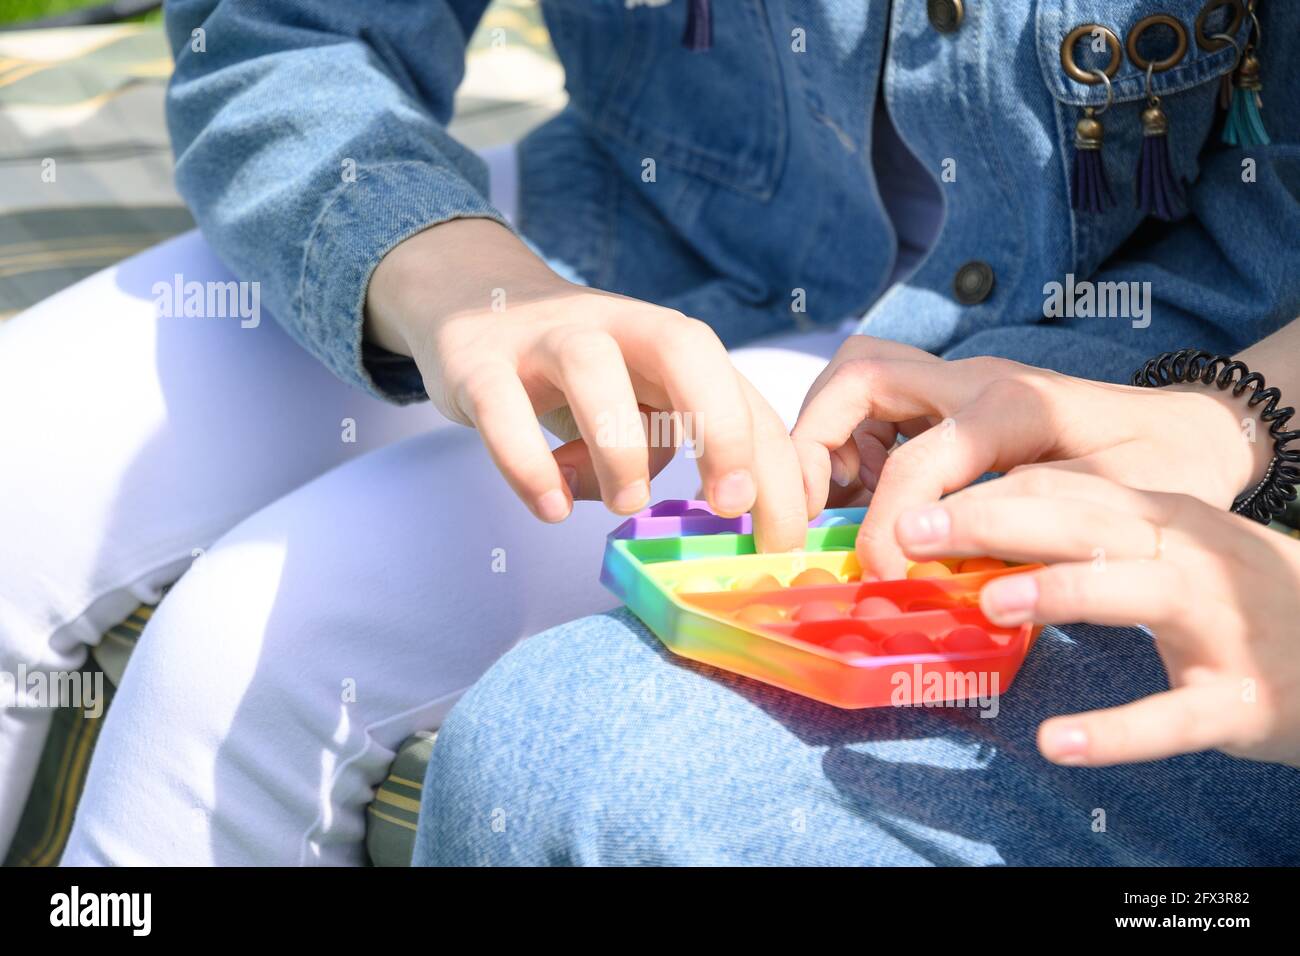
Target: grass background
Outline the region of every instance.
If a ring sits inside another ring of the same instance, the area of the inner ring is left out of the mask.
[[[101,5],[107,0],[1,0],[0,5],[0,23],[14,23],[49,16],[57,15],[81,8]],[[145,19],[159,18],[160,13],[149,14]]]

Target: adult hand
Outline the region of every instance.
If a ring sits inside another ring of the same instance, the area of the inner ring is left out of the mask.
[[[1047,563],[1046,569],[994,579],[981,592],[981,609],[994,623],[1010,627],[1030,620],[1050,624],[1084,621],[1101,625],[1145,624],[1154,631],[1157,647],[1169,675],[1171,690],[1118,707],[1050,719],[1039,728],[1039,747],[1047,758],[1062,764],[1098,766],[1155,759],[1214,748],[1236,756],[1300,766],[1300,542],[1187,495],[1136,491],[1092,475],[1054,468],[1036,495],[1003,478],[972,487],[924,509],[906,511],[897,519],[896,536],[908,555],[916,559],[989,554],[1016,561]]]
[[[1061,470],[1105,476],[1136,488],[1185,493],[1222,508],[1263,473],[1272,450],[1262,427],[1257,442],[1247,442],[1242,420],[1250,418],[1244,400],[1204,387],[1145,389],[1087,381],[1001,359],[983,358],[946,362],[914,349],[857,335],[847,341],[810,393],[793,432],[804,473],[810,515],[824,508],[832,483],[842,487],[841,500],[870,497],[871,505],[856,544],[862,563],[881,577],[901,577],[907,565],[892,530],[900,513],[962,488],[989,472],[1010,472],[1023,493],[1049,492]],[[915,437],[900,445],[892,444],[899,432]],[[1041,469],[1048,462],[1057,463],[1049,473]]]

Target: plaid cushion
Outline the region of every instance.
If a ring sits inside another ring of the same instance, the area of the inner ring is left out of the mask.
[[[70,831],[74,812],[84,784],[87,767],[103,718],[88,718],[80,710],[60,707],[53,715],[51,734],[37,771],[36,778],[12,845],[4,862],[5,866],[53,866],[57,864]],[[111,692],[105,682],[106,699],[111,700]],[[94,667],[83,670],[93,673]]]
[[[82,709],[67,707],[55,709],[50,734],[40,761],[32,789],[4,865],[9,866],[53,866],[57,863],[68,838],[75,809],[84,786],[89,760],[127,659],[154,608],[142,606],[105,634],[81,671],[91,680],[96,672],[104,672],[104,706],[98,717],[87,716]]]
[[[107,632],[81,671],[91,679],[96,672],[104,673],[104,708],[98,717],[88,717],[82,710],[66,707],[54,711],[51,729],[22,818],[4,866],[56,866],[68,838],[76,805],[83,789],[90,757],[130,654],[154,607],[145,605]],[[411,860],[423,781],[436,733],[422,730],[403,742],[368,811],[366,844],[372,862],[378,866],[408,866]]]
[[[437,733],[423,730],[411,736],[401,745],[387,777],[376,793],[375,800],[368,806],[366,843],[371,862],[377,866],[410,866],[425,774]]]

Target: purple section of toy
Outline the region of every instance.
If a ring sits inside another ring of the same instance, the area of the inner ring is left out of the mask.
[[[733,518],[724,518],[713,513],[706,502],[701,500],[669,499],[658,503],[630,518],[611,533],[610,537],[616,539],[640,539],[719,534],[752,534],[752,517],[748,514]],[[810,529],[838,523],[859,523],[866,512],[863,507],[825,510],[809,523]]]

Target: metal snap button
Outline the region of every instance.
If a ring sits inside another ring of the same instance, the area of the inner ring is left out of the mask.
[[[952,33],[958,29],[964,16],[964,8],[962,0],[927,0],[927,14],[933,28],[940,33]]]
[[[995,279],[993,269],[987,262],[980,260],[973,260],[961,266],[957,272],[954,281],[954,292],[958,301],[966,305],[978,304],[988,298],[992,291]]]

